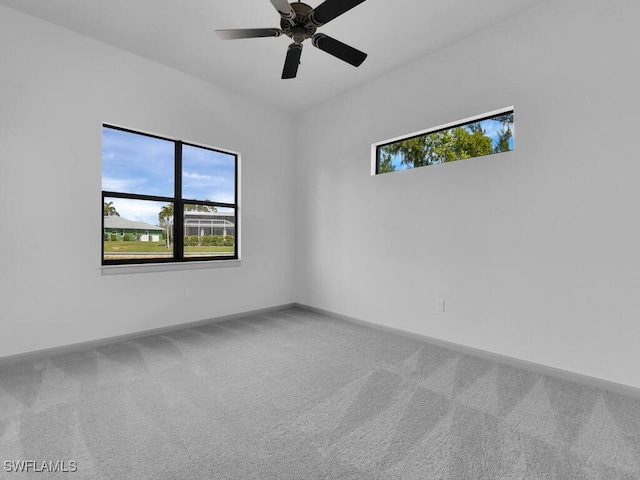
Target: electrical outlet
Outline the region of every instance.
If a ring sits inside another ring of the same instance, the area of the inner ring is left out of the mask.
[[[438,298],[436,302],[436,310],[439,312],[444,312],[445,305],[445,302],[443,298]]]
[[[191,288],[186,288],[185,294],[185,298],[187,299],[191,299],[192,297],[192,292]]]

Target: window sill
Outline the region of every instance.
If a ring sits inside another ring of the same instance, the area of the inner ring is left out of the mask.
[[[147,264],[115,265],[100,266],[102,275],[114,275],[129,274],[152,273],[204,269],[234,267],[241,267],[241,260],[235,259],[233,260],[225,260],[213,261],[169,263]]]

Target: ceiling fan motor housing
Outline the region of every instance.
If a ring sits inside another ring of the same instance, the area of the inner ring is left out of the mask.
[[[283,33],[293,39],[294,43],[301,44],[305,39],[313,37],[318,26],[310,21],[309,14],[313,9],[309,5],[299,2],[291,3],[291,6],[297,15],[294,20],[290,21],[284,18],[281,19],[281,29]]]

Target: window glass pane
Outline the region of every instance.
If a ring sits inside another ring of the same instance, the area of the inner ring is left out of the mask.
[[[231,154],[189,145],[183,145],[182,156],[183,169],[182,174],[182,197],[186,199],[218,202],[225,203],[235,203],[235,170],[236,156]]]
[[[132,131],[104,124],[103,129],[102,196],[104,203],[103,264],[137,263],[187,260],[200,257],[204,260],[238,258],[236,245],[236,181],[237,155],[220,151],[212,147],[192,146],[181,141]],[[178,212],[180,222],[176,229],[174,209],[184,207],[184,211]],[[182,228],[187,228],[183,236]]]
[[[206,206],[194,206],[186,205],[184,213],[184,258],[208,256],[235,256],[236,223],[235,209]]]
[[[173,258],[172,232],[173,222],[173,204],[142,200],[115,198],[106,197],[104,201],[104,225],[103,230],[104,260],[116,260]]]
[[[377,155],[378,173],[386,173],[394,171],[444,163],[514,150],[514,116],[512,111],[479,120],[474,121],[412,137],[377,147]]]
[[[174,196],[174,162],[175,146],[174,142],[144,135],[120,130],[104,126],[103,131],[102,166],[102,190],[116,192],[160,196]]]

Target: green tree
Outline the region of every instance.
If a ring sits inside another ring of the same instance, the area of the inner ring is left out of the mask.
[[[505,113],[492,118],[492,119],[500,122],[504,125],[512,125],[514,121],[514,114],[512,110],[511,112]]]
[[[502,131],[498,134],[498,138],[494,147],[494,153],[498,153],[510,151],[510,140],[513,136],[511,130],[509,126],[503,126]]]
[[[197,204],[185,204],[185,210],[187,211],[208,212],[217,212],[217,208],[214,206],[203,205]]]
[[[493,141],[487,136],[485,131],[481,127],[479,123],[469,125],[469,129],[458,127],[451,130],[452,134],[452,140],[451,144],[452,148],[456,154],[457,158],[445,160],[448,161],[477,157],[493,153]]]
[[[392,158],[390,154],[388,153],[382,153],[382,157],[379,166],[379,173],[386,173],[391,172],[396,170],[395,166],[392,162]]]
[[[402,164],[410,168],[443,163],[485,155],[493,153],[493,141],[486,134],[479,123],[469,125],[468,128],[459,127],[435,132],[411,138],[381,147],[381,158],[387,163],[391,163],[391,158],[398,158]]]
[[[171,249],[172,243],[172,236],[174,212],[173,204],[168,204],[163,206],[158,215],[159,219],[159,226],[163,227],[166,232],[165,239],[166,247]]]
[[[502,129],[498,136],[497,140],[494,147],[494,152],[499,153],[503,152],[510,151],[510,141],[513,136],[511,128],[513,124],[513,112],[501,116],[495,119],[502,123]]]
[[[104,216],[120,216],[112,202],[104,202],[104,206],[103,213]]]

